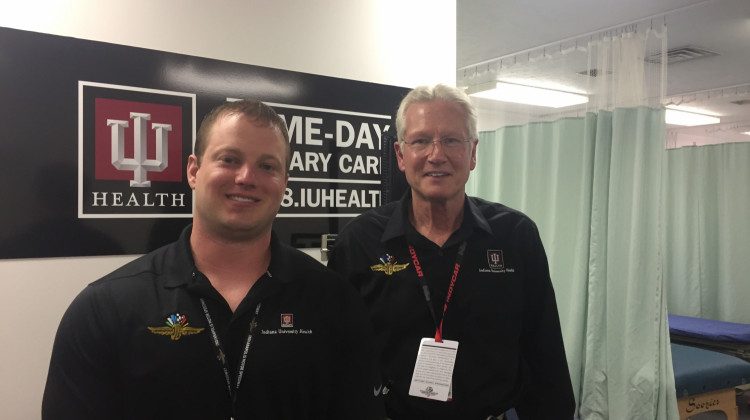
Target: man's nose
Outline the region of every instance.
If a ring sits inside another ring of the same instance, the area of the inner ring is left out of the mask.
[[[255,173],[254,169],[251,165],[247,164],[241,166],[238,170],[236,174],[235,181],[237,184],[244,185],[253,184],[255,180]]]
[[[428,154],[427,152],[428,159],[432,160],[437,159],[441,159],[445,157],[445,153],[442,142],[438,139],[432,141],[428,148]]]

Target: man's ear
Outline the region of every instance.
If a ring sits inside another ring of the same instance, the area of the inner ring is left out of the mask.
[[[194,154],[191,154],[188,159],[187,168],[187,179],[191,189],[195,189],[196,183],[197,172],[199,168],[198,159]]]
[[[477,163],[476,154],[478,143],[478,139],[473,141],[471,156],[471,159],[470,170],[474,170],[476,166]]]
[[[399,141],[395,141],[394,144],[394,149],[397,159],[398,166],[401,171],[405,173],[405,166],[403,160],[404,159],[402,150],[401,149]]]

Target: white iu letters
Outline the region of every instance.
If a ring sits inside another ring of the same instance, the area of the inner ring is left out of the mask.
[[[111,127],[111,157],[113,166],[119,170],[133,170],[134,176],[130,183],[130,187],[150,187],[150,181],[146,180],[148,171],[162,172],[168,165],[168,133],[172,128],[171,124],[152,123],[152,127],[156,132],[156,159],[147,159],[147,122],[151,118],[150,114],[131,112],[130,116],[134,123],[134,158],[124,158],[124,128],[129,126],[129,121],[108,119],[106,124]]]

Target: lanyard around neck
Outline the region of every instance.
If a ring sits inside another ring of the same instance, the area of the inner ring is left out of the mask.
[[[201,298],[200,300],[211,334],[212,339],[216,352],[217,358],[220,362],[222,366],[229,393],[233,403],[236,401],[237,394],[243,377],[246,363],[254,330],[257,325],[257,319],[261,306],[261,301],[256,305],[254,313],[248,327],[248,331],[237,371],[237,378],[233,387],[232,383],[229,368],[226,358],[226,354],[222,346],[216,329],[214,325],[204,298]]]
[[[431,300],[431,294],[415,249],[411,244],[407,245],[413,262],[417,276],[421,286],[430,312],[436,328],[435,339],[436,342],[442,342],[442,333],[443,321],[447,308],[452,296],[455,285],[461,266],[467,244],[467,241],[463,241],[459,247],[450,282],[440,321],[438,322]]]

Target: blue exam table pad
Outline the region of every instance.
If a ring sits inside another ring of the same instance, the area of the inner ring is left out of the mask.
[[[669,329],[671,334],[709,340],[724,342],[734,342],[750,344],[750,325],[746,324],[736,323],[668,314]]]
[[[676,388],[678,398],[734,387],[745,384],[750,383],[750,363],[737,357],[714,351],[673,343],[671,346]]]

